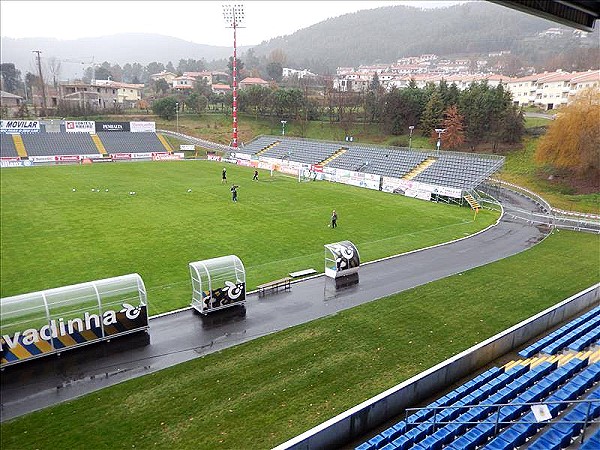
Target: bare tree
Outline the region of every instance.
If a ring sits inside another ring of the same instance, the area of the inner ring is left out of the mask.
[[[47,66],[50,73],[52,77],[54,87],[57,88],[61,70],[61,60],[53,56],[54,57],[50,57],[47,61]]]

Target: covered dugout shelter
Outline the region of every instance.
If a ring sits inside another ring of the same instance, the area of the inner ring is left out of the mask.
[[[146,290],[142,279],[137,273],[122,276],[99,280],[14,296],[0,299],[0,328],[1,368],[10,365],[64,351],[119,336],[148,329],[148,320]]]
[[[245,303],[246,291],[245,269],[241,260],[234,255],[220,257],[189,263],[192,286],[192,301],[191,306],[197,311],[203,314]]]

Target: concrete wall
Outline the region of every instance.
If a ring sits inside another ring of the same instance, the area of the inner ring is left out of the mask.
[[[444,388],[458,381],[510,351],[521,346],[538,335],[575,316],[586,309],[600,302],[600,282],[550,308],[429,369],[350,409],[302,434],[276,447],[275,450],[292,449],[322,449],[338,447],[358,438],[403,412],[407,408],[424,400]]]

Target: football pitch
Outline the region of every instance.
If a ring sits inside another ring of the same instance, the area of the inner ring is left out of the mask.
[[[245,265],[248,288],[286,275],[290,272],[311,268],[324,272],[324,244],[350,239],[356,245],[364,262],[436,244],[469,235],[495,222],[498,213],[483,210],[475,217],[469,208],[429,202],[362,188],[326,182],[299,182],[295,177],[259,170],[259,181],[252,181],[253,168],[207,161],[174,161],[111,164],[51,166],[3,169],[1,180],[1,233],[2,297],[138,272],[146,284],[150,315],[188,306],[191,299],[188,263],[231,254],[237,255]],[[338,229],[328,228],[332,209],[338,212]],[[239,185],[237,203],[232,202],[229,188],[232,183]],[[222,167],[227,167],[228,184],[221,182]]]

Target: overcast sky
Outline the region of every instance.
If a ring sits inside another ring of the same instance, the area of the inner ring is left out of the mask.
[[[255,45],[275,37],[291,34],[296,31],[327,19],[362,10],[394,5],[407,5],[422,8],[445,7],[465,1],[261,1],[239,1],[235,2],[219,1],[34,1],[0,0],[0,27],[2,37],[20,38],[27,37],[48,37],[66,40],[87,37],[95,37],[127,32],[143,32],[167,35],[202,44],[224,46],[231,45],[232,33],[226,29],[222,11],[222,4],[243,4],[245,15],[244,29],[238,30],[238,45]]]

